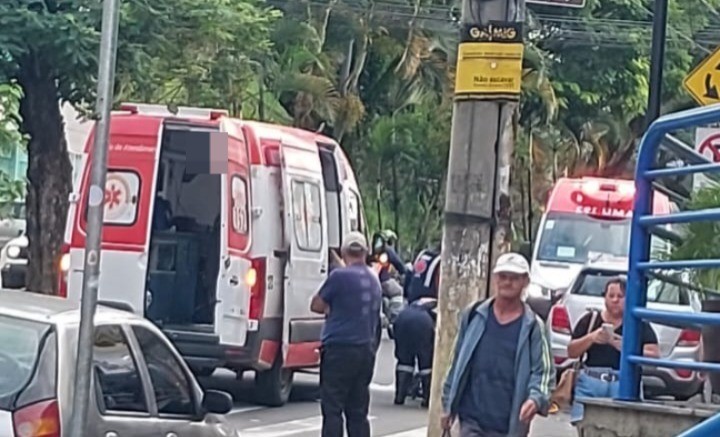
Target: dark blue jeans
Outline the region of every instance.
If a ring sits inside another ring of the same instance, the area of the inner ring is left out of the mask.
[[[321,437],[343,437],[343,427],[347,428],[347,437],[371,437],[368,415],[370,398],[369,386],[372,380],[374,370],[376,349],[373,344],[359,346],[347,345],[333,345],[323,346],[321,353],[320,376],[321,407],[323,418]]]

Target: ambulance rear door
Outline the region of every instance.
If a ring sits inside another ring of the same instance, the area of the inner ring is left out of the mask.
[[[311,298],[319,289],[328,273],[328,248],[327,213],[321,162],[316,145],[288,135],[282,139],[281,151],[283,192],[285,246],[287,251],[284,286],[284,302],[283,345],[287,360],[286,365],[299,364],[307,364],[318,359],[313,343],[319,342],[324,318],[310,311]]]

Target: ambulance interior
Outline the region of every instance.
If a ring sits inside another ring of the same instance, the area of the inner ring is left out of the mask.
[[[148,264],[148,287],[147,318],[165,328],[181,327],[185,330],[193,330],[211,333],[213,328],[221,250],[221,175],[200,170],[198,164],[188,163],[188,147],[207,147],[188,138],[187,129],[166,125],[163,134],[154,205]]]

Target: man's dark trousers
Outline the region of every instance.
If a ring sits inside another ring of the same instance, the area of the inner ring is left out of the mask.
[[[331,345],[323,345],[321,356],[320,374],[321,406],[323,417],[322,437],[343,437],[343,415],[346,422],[347,433],[348,437],[371,437],[368,416],[370,396],[369,387],[373,377],[376,351],[374,344],[360,345]]]

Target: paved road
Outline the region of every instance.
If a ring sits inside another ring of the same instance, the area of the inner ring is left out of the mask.
[[[232,374],[219,372],[209,380],[203,382],[207,387],[221,388],[232,393],[236,401],[236,409],[227,416],[245,437],[318,437],[321,426],[321,417],[318,399],[318,375],[296,374],[296,381],[290,403],[280,408],[266,408],[252,404],[252,393],[253,387],[250,373],[243,381],[236,381]],[[427,411],[421,408],[418,401],[408,401],[405,406],[398,407],[392,404],[394,385],[394,363],[392,342],[385,339],[380,350],[374,380],[371,387],[372,393],[371,409],[370,413],[373,437],[426,437]],[[557,415],[546,419],[538,420],[534,424],[531,437],[571,437],[576,435],[563,415]]]

